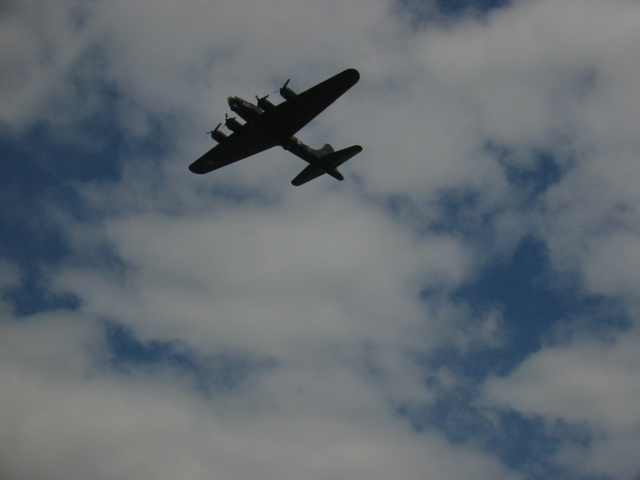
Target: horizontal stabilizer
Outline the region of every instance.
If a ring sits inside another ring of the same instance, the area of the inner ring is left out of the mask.
[[[332,168],[336,168],[344,163],[348,160],[362,151],[362,147],[358,145],[352,146],[326,155],[321,158],[321,161]]]
[[[297,176],[293,179],[291,183],[295,186],[299,186],[312,180],[324,174],[325,172],[317,166],[310,164]]]
[[[343,180],[343,176],[337,171],[337,167],[341,165],[354,156],[362,151],[362,146],[355,145],[336,152],[330,153],[319,158],[317,164],[310,164],[296,177],[290,182],[295,186],[300,186],[326,173],[339,180]]]

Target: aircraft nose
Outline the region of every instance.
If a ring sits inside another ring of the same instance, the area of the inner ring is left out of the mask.
[[[231,106],[235,104],[237,104],[237,97],[233,96],[229,96],[227,100],[229,105]]]

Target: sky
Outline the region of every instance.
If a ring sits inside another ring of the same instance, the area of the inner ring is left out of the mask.
[[[633,0],[326,0],[215,1],[211,0],[5,0],[0,3],[0,459],[0,480],[140,479],[223,480],[640,480],[640,192],[640,62],[640,2]],[[359,69],[361,81],[297,135],[311,147],[363,145],[364,151],[342,166],[343,182],[324,176],[299,188],[289,185],[305,164],[278,147],[204,176],[189,173],[188,165],[215,144],[206,134],[224,118],[229,94],[250,100],[274,91],[286,81],[298,93],[347,68]]]

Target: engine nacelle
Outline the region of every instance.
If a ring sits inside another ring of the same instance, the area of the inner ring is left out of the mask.
[[[297,99],[297,95],[294,91],[287,87],[288,88],[282,88],[280,91],[281,96],[285,99],[288,100],[295,102]]]
[[[273,112],[275,109],[275,105],[266,98],[268,97],[264,97],[260,98],[257,98],[257,106],[261,109],[266,112]]]
[[[227,118],[225,121],[225,126],[230,130],[234,132],[238,132],[242,127],[243,125],[234,118]]]
[[[212,131],[211,133],[211,137],[217,142],[222,144],[226,142],[228,138],[228,136],[222,132],[216,129],[217,130]]]
[[[279,91],[281,96],[286,100],[288,100],[294,102],[297,100],[297,94],[287,86],[290,80],[291,79],[288,79],[283,86],[284,87],[281,87]]]

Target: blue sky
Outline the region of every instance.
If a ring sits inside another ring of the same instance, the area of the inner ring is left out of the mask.
[[[630,0],[411,1],[363,0],[327,2],[271,0],[258,4],[188,0],[177,3],[142,0],[19,0],[0,7],[0,103],[0,479],[44,479],[368,479],[640,480],[639,336],[638,317],[640,287],[639,104],[637,53],[640,5]],[[349,67],[360,70],[361,82],[297,135],[312,147],[362,145],[365,151],[343,166],[344,183],[323,177],[296,189],[289,182],[305,165],[279,148],[202,177],[191,174],[186,167],[213,145],[206,133],[223,119],[229,94],[249,99],[271,92],[287,80],[299,92]]]

